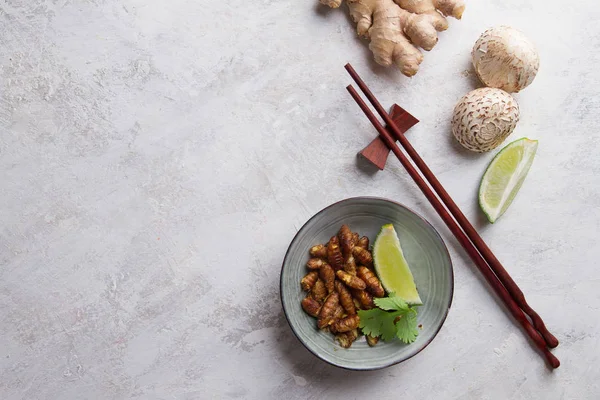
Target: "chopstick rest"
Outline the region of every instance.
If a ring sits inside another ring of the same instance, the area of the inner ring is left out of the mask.
[[[375,166],[380,170],[384,169],[390,150],[381,138],[378,135],[371,143],[358,153],[363,158]],[[413,126],[417,124],[420,121],[397,104],[394,104],[391,109],[390,116],[400,131],[404,134]]]

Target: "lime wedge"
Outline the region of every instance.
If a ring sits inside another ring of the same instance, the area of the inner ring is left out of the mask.
[[[398,236],[392,224],[387,224],[382,227],[374,242],[373,249],[373,256],[375,269],[382,284],[388,293],[393,293],[402,298],[410,305],[421,305],[422,302],[416,288],[412,274],[403,253]]]
[[[480,207],[487,217],[490,222],[494,223],[499,217],[503,215],[510,205],[521,187],[525,179],[533,161],[538,145],[537,141],[526,138],[522,138],[509,144],[500,151],[493,159],[485,172],[480,184],[479,193],[479,203]]]

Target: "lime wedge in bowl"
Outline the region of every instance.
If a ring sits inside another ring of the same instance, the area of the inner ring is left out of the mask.
[[[480,184],[479,193],[479,205],[489,221],[493,223],[504,214],[514,199],[522,185],[532,164],[538,145],[537,141],[526,138],[522,138],[509,144],[500,151],[494,158],[486,170]]]
[[[392,224],[387,224],[382,227],[374,242],[373,249],[373,256],[375,269],[380,280],[385,290],[389,293],[393,293],[402,298],[410,305],[423,305],[416,288],[412,274],[403,253],[398,236]]]

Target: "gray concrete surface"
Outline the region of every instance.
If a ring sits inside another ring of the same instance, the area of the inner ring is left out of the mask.
[[[344,9],[327,11],[316,0],[282,1],[3,0],[0,9],[0,399],[160,399],[357,398],[490,399],[600,399],[599,372],[600,288],[598,233],[600,226],[600,163],[599,116],[600,11],[595,1],[468,1],[463,21],[453,21],[412,80],[374,65],[365,44],[357,39]],[[379,371],[355,373],[333,368],[312,357],[293,336],[284,319],[278,297],[279,268],[287,246],[296,231],[314,213],[336,200],[357,195],[383,196],[405,203],[432,221],[449,245],[455,265],[456,287],[452,310],[437,339],[423,353],[404,364]],[[540,140],[539,151],[527,181],[508,213],[494,227],[484,222],[476,204],[478,181],[494,153],[477,155],[461,150],[451,137],[449,123],[454,103],[477,84],[469,64],[470,48],[484,28],[503,23],[522,29],[538,45],[542,61],[538,78],[518,97],[523,117],[510,141],[525,136]],[[356,162],[355,153],[373,138],[374,132],[344,89],[350,81],[342,66],[349,60],[386,104],[397,102],[423,121],[409,132],[410,139],[510,271],[561,343],[554,353],[563,361],[560,369],[551,373],[495,298],[449,232],[395,159],[384,172],[375,173]]]

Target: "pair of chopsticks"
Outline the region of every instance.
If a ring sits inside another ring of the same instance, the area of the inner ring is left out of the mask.
[[[472,225],[467,219],[407,139],[401,132],[373,94],[351,65],[347,64],[345,68],[384,121],[393,135],[388,132],[351,84],[346,88],[376,129],[382,139],[395,155],[462,246],[490,285],[544,356],[551,367],[556,368],[560,367],[560,362],[548,349],[558,346],[558,341],[547,329],[541,318],[527,303],[523,293]],[[426,182],[395,142],[398,140],[427,181]],[[530,321],[525,314],[529,315]]]

